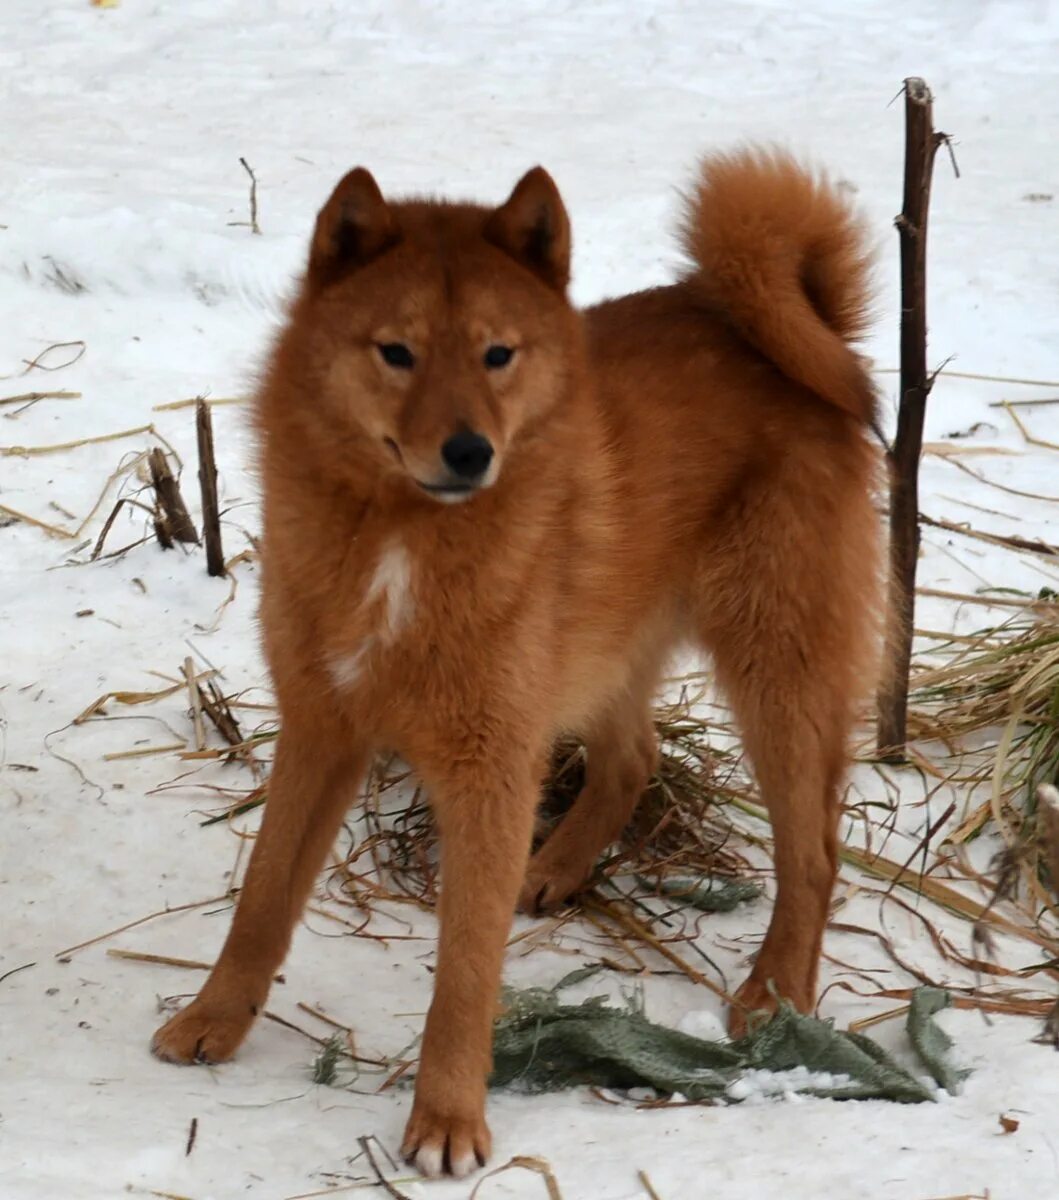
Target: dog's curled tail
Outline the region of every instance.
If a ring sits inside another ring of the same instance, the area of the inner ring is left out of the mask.
[[[783,152],[751,149],[709,157],[702,164],[699,184],[686,205],[683,245],[697,267],[690,276],[691,285],[750,343],[789,377],[830,403],[870,424],[875,421],[875,395],[870,377],[850,342],[863,333],[868,321],[870,257],[859,221],[838,191]]]

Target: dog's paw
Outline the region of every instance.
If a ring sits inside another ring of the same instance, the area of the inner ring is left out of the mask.
[[[811,990],[779,986],[769,977],[762,979],[755,972],[741,985],[734,997],[735,1002],[729,1010],[728,1027],[730,1036],[735,1039],[761,1027],[769,1022],[779,1008],[780,998],[789,1000],[797,1010],[803,1013],[811,1013],[814,1007]]]
[[[486,1163],[491,1152],[491,1136],[482,1113],[472,1118],[448,1114],[418,1101],[414,1104],[401,1146],[401,1156],[429,1179],[448,1175],[462,1179]]]
[[[198,998],[156,1031],[151,1042],[151,1051],[158,1059],[175,1064],[208,1064],[224,1062],[232,1058],[247,1033],[256,1012],[248,1005],[244,1017],[236,1011],[216,1009]]]
[[[752,976],[741,985],[736,993],[728,1014],[728,1031],[731,1039],[738,1039],[746,1035],[752,1028],[756,1028],[767,1022],[775,1012],[777,1006],[775,998],[764,984],[759,984]]]
[[[591,869],[586,871],[580,867],[574,868],[552,867],[534,860],[529,865],[517,905],[519,911],[528,915],[539,915],[559,908],[584,887],[591,873]]]

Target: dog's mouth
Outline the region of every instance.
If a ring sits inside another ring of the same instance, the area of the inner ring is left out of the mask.
[[[443,482],[429,482],[418,477],[414,471],[410,469],[400,448],[394,440],[387,437],[382,440],[397,462],[405,468],[412,482],[421,490],[439,502],[450,504],[461,503],[471,498],[474,494],[491,486],[496,477],[495,465],[477,477],[463,480],[451,476]]]
[[[419,487],[434,498],[445,503],[458,503],[466,501],[480,489],[480,485],[472,483],[460,483],[430,484],[416,480]]]

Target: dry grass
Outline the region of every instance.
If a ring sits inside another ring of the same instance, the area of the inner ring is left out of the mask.
[[[919,743],[938,742],[945,748],[965,789],[985,791],[986,796],[948,837],[959,846],[980,835],[988,827],[1000,834],[1008,851],[1015,856],[1032,893],[1045,905],[1050,905],[1059,885],[1045,848],[1045,832],[1039,821],[1038,787],[1059,780],[1059,602],[1047,597],[999,627],[982,630],[977,636],[939,647],[914,676],[909,730]]]
[[[477,1200],[484,1185],[489,1179],[512,1170],[521,1169],[535,1174],[541,1178],[547,1200],[563,1200],[559,1185],[550,1165],[545,1159],[534,1156],[515,1156],[505,1164],[487,1172],[478,1180],[470,1194],[469,1200]]]

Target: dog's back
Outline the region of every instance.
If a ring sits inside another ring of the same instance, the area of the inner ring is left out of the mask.
[[[678,283],[600,304],[585,313],[593,375],[622,481],[625,528],[655,566],[656,588],[674,587],[692,608],[692,634],[700,633],[709,610],[754,589],[748,560],[767,551],[778,558],[804,606],[825,580],[832,593],[812,602],[822,617],[836,609],[861,613],[846,637],[839,677],[853,695],[871,690],[879,580],[878,530],[871,499],[880,459],[869,435],[875,420],[875,387],[852,343],[865,329],[870,300],[868,259],[859,223],[836,191],[783,155],[749,151],[705,160],[699,188],[686,206],[685,245],[694,266]],[[846,545],[853,548],[848,570],[842,560]]]

